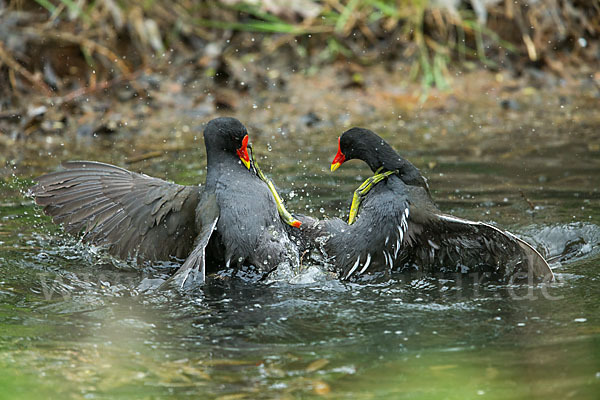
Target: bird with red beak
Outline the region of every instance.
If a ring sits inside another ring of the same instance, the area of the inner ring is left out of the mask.
[[[185,259],[184,263],[169,281],[169,286],[191,288],[204,282],[205,274],[222,269],[252,266],[263,277],[282,263],[299,264],[295,238],[290,237],[291,227],[280,218],[278,202],[269,185],[252,166],[251,149],[248,132],[241,122],[233,118],[218,118],[209,122],[204,131],[207,160],[206,184],[185,186],[129,171],[119,167],[91,161],[63,162],[64,169],[39,177],[31,191],[37,203],[70,233],[83,235],[84,241],[105,247],[110,254],[125,259],[133,257],[140,261]]]
[[[236,153],[242,162],[246,167],[248,169],[250,169],[250,158],[248,152],[248,145],[249,137],[246,133],[242,140],[241,147],[236,150]]]
[[[338,169],[341,165],[343,163],[346,161],[346,157],[342,151],[341,146],[341,137],[339,137],[338,140],[338,150],[331,164],[331,172],[333,172]]]

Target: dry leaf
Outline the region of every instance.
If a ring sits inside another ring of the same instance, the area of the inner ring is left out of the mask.
[[[324,359],[318,359],[309,364],[306,368],[306,372],[314,372],[322,368],[328,364],[330,360]]]

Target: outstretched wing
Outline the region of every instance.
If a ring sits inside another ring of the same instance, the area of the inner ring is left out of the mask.
[[[436,268],[438,272],[487,272],[511,279],[524,279],[530,277],[537,279],[552,280],[553,274],[544,258],[530,245],[513,234],[488,224],[464,219],[439,213],[434,215],[425,223],[418,221],[410,221],[407,236],[407,244],[413,248],[413,263],[420,265],[426,265],[430,268]]]
[[[201,197],[201,200],[197,208],[197,216],[201,230],[194,243],[194,248],[184,263],[173,276],[162,285],[161,288],[168,288],[172,286],[178,289],[188,290],[205,283],[206,269],[206,250],[212,234],[216,227],[220,214],[215,194],[213,193]]]
[[[195,210],[198,203],[200,187],[179,185],[103,163],[86,161],[63,162],[64,170],[37,177],[37,184],[31,188],[37,204],[44,206],[44,212],[52,217],[54,222],[63,224],[66,231],[73,234],[83,233],[83,240],[98,245],[105,245],[110,253],[120,258],[135,257],[141,260],[166,260],[171,257],[184,258],[191,252],[196,234]]]

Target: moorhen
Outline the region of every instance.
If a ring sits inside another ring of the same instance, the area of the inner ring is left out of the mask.
[[[550,280],[554,277],[546,261],[533,247],[515,235],[486,223],[471,221],[442,213],[432,200],[426,180],[414,165],[402,157],[384,140],[368,129],[353,128],[342,134],[338,141],[338,151],[331,165],[332,172],[348,160],[361,159],[377,174],[367,180],[355,192],[348,223],[337,218],[318,221],[306,216],[299,217],[304,223],[301,229],[305,235],[318,244],[340,276],[346,279],[369,272],[395,270],[406,271],[417,270],[428,274],[449,273],[482,273],[494,280],[524,279],[528,277]]]
[[[211,266],[238,267],[244,265],[254,265],[264,276],[282,263],[298,264],[298,251],[294,240],[290,240],[290,225],[297,227],[300,223],[287,214],[289,226],[279,218],[278,209],[283,217],[286,212],[271,193],[272,183],[257,171],[248,151],[248,133],[243,124],[234,118],[218,118],[209,122],[203,132],[207,156],[207,176],[205,186],[183,186],[107,164],[89,161],[63,162],[64,170],[41,176],[31,190],[37,204],[44,206],[45,213],[53,217],[54,223],[62,223],[67,232],[77,234],[83,232],[83,241],[106,246],[109,253],[123,259],[131,257],[141,261],[180,259],[186,260],[169,282],[175,286],[188,288],[204,282],[207,263]]]

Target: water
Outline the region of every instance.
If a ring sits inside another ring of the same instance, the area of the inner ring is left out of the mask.
[[[573,103],[561,117],[542,108],[527,109],[517,116],[467,112],[454,119],[423,114],[408,118],[401,136],[396,121],[369,122],[429,176],[434,196],[443,210],[462,217],[494,222],[528,239],[549,257],[558,281],[549,285],[521,286],[479,284],[468,279],[444,280],[405,275],[375,284],[341,283],[311,269],[294,282],[252,285],[239,281],[213,279],[207,287],[192,295],[141,293],[143,281],[169,274],[173,265],[156,265],[139,269],[107,258],[101,251],[81,244],[61,232],[20,192],[31,182],[6,176],[0,192],[0,398],[185,398],[254,399],[282,398],[447,399],[565,398],[594,399],[600,397],[600,183],[597,126],[592,107]],[[257,153],[267,157],[260,163],[282,190],[290,209],[321,217],[345,214],[353,191],[370,172],[360,162],[349,162],[333,174],[327,171],[336,149],[336,131],[309,135],[299,132],[273,136],[268,128],[250,133]],[[167,158],[146,160],[130,167],[188,184],[204,181],[204,145],[191,135],[178,138]],[[99,151],[103,144],[75,143],[43,149],[52,155],[44,160],[30,147],[14,169],[18,177],[34,176],[55,166],[61,159],[90,158],[123,164],[133,145],[124,138],[113,152]]]

